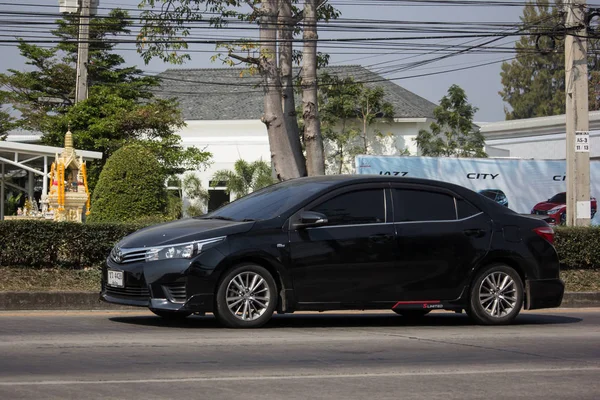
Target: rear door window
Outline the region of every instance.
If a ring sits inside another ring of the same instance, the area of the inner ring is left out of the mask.
[[[397,188],[393,190],[394,222],[401,222],[434,221],[445,221],[457,219],[454,197],[448,194],[439,192],[408,189],[399,189]]]
[[[459,198],[456,199],[456,200],[458,219],[464,219],[480,213],[481,211],[470,203],[463,199]]]

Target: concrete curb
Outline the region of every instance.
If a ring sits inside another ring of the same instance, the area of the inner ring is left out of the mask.
[[[130,309],[133,307],[121,306],[100,301],[98,292],[0,292],[0,311],[21,310],[120,310]]]
[[[134,307],[122,306],[107,303],[99,301],[99,294],[95,292],[0,292],[0,311],[29,310],[128,310],[135,309]],[[567,292],[564,296],[561,307],[566,308],[577,308],[600,307],[600,292]]]
[[[575,308],[596,307],[600,307],[600,292],[568,292],[564,294],[564,295],[561,307],[568,308]]]

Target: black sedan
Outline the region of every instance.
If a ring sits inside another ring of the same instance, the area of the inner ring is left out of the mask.
[[[283,182],[255,192],[202,217],[177,221],[145,228],[121,240],[112,251],[103,270],[101,298],[107,302],[144,307],[165,318],[184,318],[194,313],[212,312],[225,326],[240,328],[260,327],[275,313],[289,313],[302,310],[389,309],[406,317],[420,317],[433,310],[465,311],[479,324],[506,324],[512,322],[523,307],[529,309],[559,307],[565,287],[559,277],[559,260],[553,244],[554,232],[544,221],[520,215],[468,189],[443,182],[383,176],[347,176],[304,178]]]

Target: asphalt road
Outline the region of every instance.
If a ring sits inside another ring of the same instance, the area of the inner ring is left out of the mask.
[[[558,309],[524,313],[513,326],[487,327],[471,325],[466,316],[449,313],[432,313],[420,322],[409,322],[392,313],[364,314],[308,314],[276,317],[264,329],[239,331],[220,328],[212,317],[193,317],[182,323],[168,323],[143,310],[126,312],[0,312],[0,399],[309,399],[464,399],[469,398],[600,399],[600,309]]]

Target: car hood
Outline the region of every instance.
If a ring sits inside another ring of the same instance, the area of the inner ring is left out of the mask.
[[[119,242],[118,246],[124,248],[140,248],[165,245],[188,242],[241,233],[249,231],[255,222],[241,222],[192,218],[151,226],[137,231],[127,236]]]
[[[561,206],[564,204],[546,202],[542,202],[540,203],[539,203],[534,206],[534,210],[547,211],[557,206]]]

